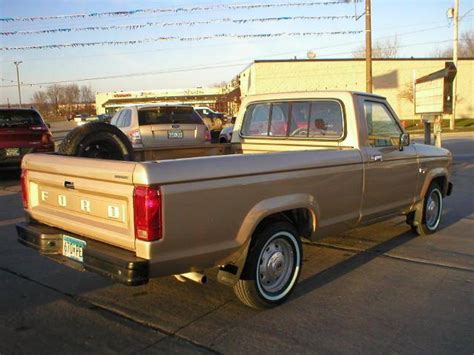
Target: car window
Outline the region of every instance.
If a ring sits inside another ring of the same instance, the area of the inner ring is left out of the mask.
[[[0,110],[0,127],[17,127],[28,126],[37,125],[35,126],[43,125],[43,122],[40,116],[36,111],[32,110],[22,110],[10,109],[8,110]]]
[[[381,103],[367,101],[364,103],[365,117],[367,122],[368,136],[368,144],[375,147],[388,146],[398,146],[399,138],[402,132],[395,119],[385,105]]]
[[[121,126],[119,127],[129,127],[131,124],[131,113],[132,113],[130,109],[128,109],[124,111],[120,119]]]
[[[309,138],[321,137],[330,138],[340,138],[343,134],[343,117],[341,105],[336,101],[313,101],[311,104],[311,110],[309,126]]]
[[[119,114],[119,115],[116,122],[116,126],[119,127],[123,127],[123,122],[125,111],[121,111]]]
[[[265,104],[257,104],[249,105],[246,111],[244,119],[244,125],[242,131],[243,135],[250,136],[267,136],[268,134],[270,111],[271,104],[263,103]]]
[[[118,118],[121,112],[119,111],[120,112],[116,112],[113,116],[110,123],[115,126],[117,126],[117,124]]]
[[[139,125],[164,124],[204,124],[200,116],[196,113],[192,107],[153,107],[151,108],[143,108],[138,111]]]
[[[271,116],[269,132],[269,136],[277,136],[284,137],[287,135],[288,125],[288,117],[289,103],[274,103],[271,107]]]

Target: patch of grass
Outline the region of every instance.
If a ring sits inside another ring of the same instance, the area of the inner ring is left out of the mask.
[[[456,119],[455,124],[455,131],[469,131],[474,130],[474,118],[459,118],[461,119]],[[407,131],[422,131],[424,128],[424,122],[418,118],[414,120],[402,120],[402,123]],[[443,119],[442,126],[443,130],[449,130],[450,123],[450,119]]]

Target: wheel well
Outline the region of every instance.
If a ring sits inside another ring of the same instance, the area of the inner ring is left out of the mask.
[[[431,184],[435,183],[440,186],[443,196],[445,196],[447,192],[448,185],[446,176],[437,176],[439,177],[435,177],[432,181]]]
[[[284,220],[288,221],[293,224],[296,228],[300,236],[307,238],[309,238],[313,231],[313,215],[308,209],[304,208],[299,208],[297,209],[293,209],[276,213],[266,217],[260,222],[254,232],[256,232],[268,224],[273,222],[276,220]]]
[[[303,208],[293,209],[279,212],[268,216],[261,220],[255,229],[253,235],[257,234],[269,224],[284,220],[284,221],[288,221],[294,225],[298,232],[299,236],[306,238],[311,236],[315,223],[313,215],[310,210]],[[220,268],[217,278],[219,282],[232,286],[245,274],[245,265],[249,248],[255,243],[255,239],[251,238],[246,246],[244,251],[235,262],[227,264],[221,267]]]

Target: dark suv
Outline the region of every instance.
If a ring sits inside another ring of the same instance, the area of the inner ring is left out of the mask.
[[[7,108],[9,109],[0,108],[0,168],[7,167],[19,167],[22,158],[25,154],[33,152],[50,152],[54,151],[54,144],[50,130],[38,112],[33,109]]]

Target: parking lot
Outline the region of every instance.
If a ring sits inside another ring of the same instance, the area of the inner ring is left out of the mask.
[[[446,135],[444,143],[455,155],[453,195],[446,199],[441,231],[430,237],[416,237],[402,217],[322,240],[319,244],[305,244],[303,271],[297,288],[290,300],[280,307],[265,311],[255,311],[244,306],[235,298],[231,289],[216,282],[214,272],[210,271],[208,284],[203,286],[190,282],[182,283],[171,277],[154,280],[146,285],[132,288],[116,284],[91,273],[80,273],[57,264],[18,244],[14,225],[23,219],[17,171],[1,172],[0,185],[0,322],[0,353],[99,352],[147,352],[290,353],[445,353],[472,354],[474,350],[474,217],[474,135],[470,133]]]

